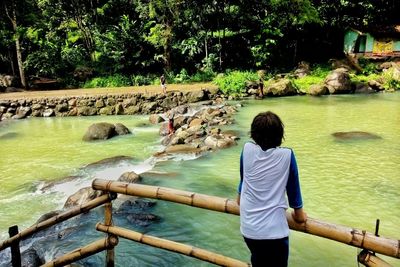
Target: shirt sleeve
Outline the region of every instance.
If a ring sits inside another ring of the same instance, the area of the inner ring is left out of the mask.
[[[302,197],[301,193],[299,180],[298,169],[296,159],[293,151],[291,151],[291,158],[289,174],[288,180],[286,188],[289,204],[290,207],[295,209],[302,208],[303,206]]]
[[[243,149],[240,156],[240,180],[238,188],[238,193],[240,194],[242,189],[243,177]]]

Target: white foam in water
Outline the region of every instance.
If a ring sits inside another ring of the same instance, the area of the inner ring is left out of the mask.
[[[78,178],[73,180],[60,183],[56,183],[50,187],[45,190],[42,190],[46,183],[41,183],[34,194],[48,194],[55,193],[59,194],[59,197],[52,197],[53,201],[59,205],[63,205],[70,195],[75,193],[82,188],[91,186],[93,179],[97,179],[117,180],[123,173],[132,171],[138,174],[146,172],[150,170],[154,167],[155,163],[155,159],[152,157],[143,162],[135,165],[127,162],[122,162],[115,166],[108,166],[104,168],[94,170],[93,172],[87,173],[84,178]],[[18,195],[13,198],[14,200],[23,198],[24,199],[26,198],[26,194]],[[8,200],[12,202],[12,199]]]

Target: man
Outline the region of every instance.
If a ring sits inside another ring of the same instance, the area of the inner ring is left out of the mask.
[[[166,80],[164,74],[162,74],[160,78],[160,81],[162,89],[164,94],[166,94]]]

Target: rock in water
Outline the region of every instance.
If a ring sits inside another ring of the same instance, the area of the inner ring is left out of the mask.
[[[102,122],[100,123],[96,123],[91,125],[88,129],[86,133],[83,138],[84,141],[103,140],[105,140],[110,138],[116,135],[115,127],[114,125],[109,123]]]
[[[356,140],[375,139],[381,139],[381,137],[377,135],[371,133],[360,131],[350,131],[348,132],[336,132],[332,134],[337,140]]]

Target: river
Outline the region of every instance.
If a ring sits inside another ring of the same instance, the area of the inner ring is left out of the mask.
[[[249,129],[252,118],[259,112],[269,110],[278,113],[285,124],[285,140],[283,145],[293,148],[297,157],[305,211],[311,217],[374,232],[376,218],[381,220],[379,235],[396,239],[400,239],[400,93],[366,95],[342,95],[318,97],[300,96],[242,101],[243,105],[235,117],[236,124],[225,127],[240,132],[241,137],[238,146],[210,153],[200,158],[188,157],[179,157],[166,161],[156,161],[150,156],[161,149],[157,126],[148,124],[148,116],[77,117],[57,118],[33,118],[0,124],[0,240],[5,240],[9,226],[16,224],[22,229],[31,225],[42,213],[61,208],[67,197],[81,187],[90,185],[93,178],[116,179],[123,172],[133,170],[140,173],[150,170],[161,174],[144,176],[142,183],[168,187],[223,197],[236,198],[241,147],[249,138]],[[163,219],[146,227],[132,225],[123,220],[117,220],[116,224],[148,234],[181,242],[216,252],[245,261],[249,261],[249,254],[240,235],[238,217],[161,201],[150,211]],[[356,266],[357,249],[329,240],[291,231],[289,266]],[[211,266],[195,259],[120,239],[116,254],[116,266]],[[127,136],[121,136],[104,142],[84,143],[81,138],[90,124],[102,121],[125,124],[134,134]],[[345,131],[364,131],[379,135],[382,139],[336,140],[331,133]],[[102,159],[120,155],[131,156],[132,160],[99,168],[83,168],[88,164]],[[71,181],[63,183],[45,192],[40,190],[46,182],[59,180],[68,176],[77,176]],[[94,225],[89,225],[83,244],[103,236],[94,230]],[[67,252],[77,247],[70,239],[63,247]],[[394,266],[400,266],[400,260],[382,257]],[[93,262],[104,256],[93,256]],[[83,239],[76,236],[73,240]],[[51,244],[54,248],[60,244]]]

